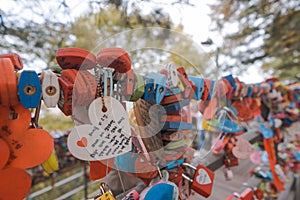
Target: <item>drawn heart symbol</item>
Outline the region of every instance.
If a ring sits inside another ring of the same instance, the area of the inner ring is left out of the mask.
[[[77,145],[81,147],[87,147],[87,138],[86,137],[82,137],[81,140],[77,141]]]

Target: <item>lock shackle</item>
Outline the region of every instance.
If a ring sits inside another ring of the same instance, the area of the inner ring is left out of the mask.
[[[188,167],[194,170],[198,169],[194,166],[188,163],[182,163],[183,166]]]

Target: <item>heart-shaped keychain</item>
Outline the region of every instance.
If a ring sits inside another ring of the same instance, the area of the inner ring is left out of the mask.
[[[89,108],[89,117],[92,125],[87,124],[74,127],[69,135],[68,140],[68,146],[70,151],[73,155],[79,159],[84,160],[91,161],[102,160],[118,156],[130,151],[132,146],[131,132],[129,122],[128,115],[120,102],[116,99],[112,97],[108,97],[99,98],[95,99],[91,104]],[[104,106],[103,103],[103,99],[104,101]]]

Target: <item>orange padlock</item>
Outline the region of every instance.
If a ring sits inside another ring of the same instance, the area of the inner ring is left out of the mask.
[[[192,180],[189,176],[185,175],[187,174],[182,174],[183,178],[184,178],[190,182],[191,182],[190,188],[199,194],[207,198],[208,197],[211,195],[212,191],[213,184],[214,178],[214,172],[209,169],[206,167],[200,164],[196,167],[195,167],[188,163],[183,163],[182,165],[190,168],[194,170],[195,170],[195,172]]]
[[[78,70],[74,70],[68,69],[70,70],[63,70],[61,75],[58,79],[60,87],[60,97],[58,103],[58,107],[66,116],[70,116],[72,114],[73,92],[74,82],[76,77],[77,71]]]
[[[101,65],[103,67],[107,67],[114,68],[116,72],[121,73],[125,73],[131,69],[131,60],[128,54],[125,50],[121,48],[114,47],[112,48],[105,48],[100,50],[97,54],[97,63]]]
[[[11,54],[0,55],[0,59],[3,58],[9,58],[11,61],[14,67],[14,69],[19,70],[23,69],[23,63],[19,55],[15,53],[11,53]]]
[[[92,53],[86,50],[79,48],[59,48],[56,54],[56,59],[59,65],[62,69],[75,69],[79,70],[80,69],[91,69],[95,67],[97,63],[96,62],[96,56]]]
[[[13,64],[9,58],[1,58],[0,61],[0,105],[9,106],[13,106],[17,104],[19,102],[17,92],[17,78],[15,73]]]

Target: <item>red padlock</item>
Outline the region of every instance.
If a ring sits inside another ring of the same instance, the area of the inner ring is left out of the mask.
[[[169,104],[181,101],[182,99],[182,95],[181,93],[177,93],[179,94],[175,94],[170,96],[165,96],[160,103],[163,105]]]
[[[133,94],[134,90],[134,85],[135,81],[134,77],[134,73],[133,69],[131,69],[125,73],[120,80],[118,80],[119,85],[121,86],[120,90],[122,95],[128,97],[126,96],[131,96]]]
[[[246,188],[240,195],[241,200],[252,200],[254,196],[254,193],[252,189],[250,188]]]
[[[212,191],[213,184],[214,178],[214,172],[209,169],[206,167],[200,164],[196,167],[195,167],[188,163],[183,163],[183,165],[192,169],[196,171],[195,172],[193,178],[193,179],[184,174],[182,174],[183,178],[187,179],[190,183],[191,182],[190,188],[199,194],[207,198],[208,197],[211,195]]]
[[[74,69],[66,69],[68,70],[63,70],[60,77],[58,79],[60,87],[60,97],[58,103],[58,107],[66,116],[70,116],[72,113],[73,96],[73,92],[74,84],[76,77],[78,71]]]
[[[96,56],[92,53],[86,50],[78,48],[59,48],[56,54],[56,59],[59,65],[62,69],[78,69],[76,70],[83,69],[91,69],[95,67],[96,65]]]
[[[14,67],[14,69],[19,70],[23,69],[23,63],[19,55],[15,53],[11,53],[11,54],[0,55],[0,58],[9,58],[11,61]]]
[[[100,50],[97,54],[97,63],[101,65],[103,67],[107,67],[114,68],[116,72],[121,73],[125,73],[131,69],[131,60],[128,54],[124,49],[115,47],[113,48],[105,48]]]
[[[182,83],[183,83],[184,89],[183,97],[186,98],[192,98],[192,97],[194,93],[193,91],[194,91],[186,73],[183,67],[179,67],[181,68],[177,68],[178,74],[178,76]]]
[[[169,174],[169,181],[173,182],[178,185],[179,185],[179,184],[183,179],[182,175],[184,172],[183,168],[180,166],[178,166],[178,167],[168,170]]]
[[[238,158],[234,157],[236,156],[231,155],[229,156],[225,156],[224,159],[224,163],[227,168],[228,168],[232,167],[237,166],[239,165]]]

